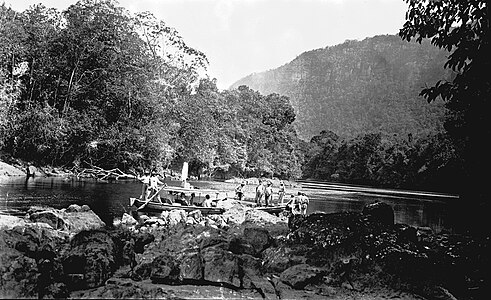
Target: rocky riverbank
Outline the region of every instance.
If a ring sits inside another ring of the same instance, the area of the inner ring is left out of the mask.
[[[165,212],[157,216],[139,216],[138,220],[127,214],[114,224],[107,226],[87,207],[72,206],[63,210],[33,207],[24,218],[0,215],[0,298],[149,298],[182,299],[378,299],[384,298],[407,299],[480,299],[489,293],[489,275],[488,266],[489,240],[476,240],[466,236],[447,234],[434,234],[430,231],[394,223],[393,208],[382,203],[369,204],[361,213],[317,213],[304,217],[275,216],[247,208],[230,200],[227,211],[222,215],[203,216],[197,211],[189,213],[182,211]]]

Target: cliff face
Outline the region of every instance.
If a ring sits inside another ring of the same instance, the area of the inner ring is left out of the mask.
[[[276,69],[250,75],[234,83],[231,88],[236,88],[241,85],[245,85],[264,94],[276,93],[288,96],[297,115],[296,124],[300,138],[309,139],[323,130],[330,130],[341,136],[352,136],[362,133],[377,131],[393,134],[405,135],[409,133],[421,135],[441,128],[444,111],[443,102],[428,104],[419,94],[422,88],[433,85],[440,79],[450,79],[451,74],[443,68],[448,53],[437,48],[425,41],[421,44],[402,41],[398,36],[386,35],[369,38],[362,41],[348,41],[339,45],[305,52],[290,62]]]

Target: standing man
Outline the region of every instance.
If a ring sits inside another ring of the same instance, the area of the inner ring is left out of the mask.
[[[278,192],[278,201],[279,205],[283,205],[283,201],[284,201],[283,199],[285,195],[285,186],[283,181],[280,181],[280,184]]]
[[[149,179],[149,194],[154,193],[155,197],[159,203],[163,203],[161,202],[161,198],[159,194],[161,185],[165,185],[165,183],[161,182],[157,176],[157,173],[153,171]]]
[[[272,182],[268,180],[267,185],[264,191],[265,199],[265,206],[272,206],[273,204],[273,195]]]
[[[307,210],[309,202],[309,198],[307,197],[305,193],[301,193],[300,200],[300,210],[301,214],[305,216],[307,214]]]
[[[145,202],[147,198],[149,193],[150,176],[150,172],[149,171],[145,171],[143,176],[141,177],[139,177],[139,179],[142,183],[142,187],[140,199]]]
[[[237,186],[235,190],[236,196],[239,201],[242,201],[243,195],[244,194],[245,182],[242,182],[241,184]]]
[[[256,188],[255,202],[258,207],[260,207],[262,204],[262,199],[264,196],[264,192],[265,188],[261,179],[259,179],[259,183],[257,187]]]

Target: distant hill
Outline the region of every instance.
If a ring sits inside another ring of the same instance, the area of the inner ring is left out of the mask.
[[[378,131],[406,136],[409,132],[415,136],[422,135],[441,127],[444,114],[443,100],[428,104],[419,94],[422,88],[433,85],[440,79],[450,79],[451,73],[443,68],[448,52],[440,50],[427,41],[421,43],[407,42],[395,35],[381,35],[358,41],[348,41],[335,46],[304,52],[292,61],[276,69],[250,75],[234,83],[231,88],[245,85],[264,94],[276,93],[288,96],[297,115],[295,123],[300,137],[307,140],[323,130],[330,130],[341,136],[349,137],[362,133]]]

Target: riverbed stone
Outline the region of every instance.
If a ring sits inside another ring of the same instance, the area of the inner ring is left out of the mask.
[[[368,218],[373,222],[379,222],[384,225],[394,225],[394,212],[393,208],[389,204],[382,202],[377,202],[365,205],[361,213]]]
[[[260,253],[271,245],[272,239],[267,230],[263,228],[256,226],[247,226],[244,230],[243,234],[243,238],[247,243],[251,245],[255,255],[259,255]]]
[[[322,277],[328,272],[320,268],[312,266],[308,264],[298,264],[287,269],[280,274],[280,280],[287,284],[295,289],[303,289],[306,285],[311,284],[316,284],[322,281]]]
[[[116,268],[115,259],[115,245],[109,233],[102,230],[93,230],[91,231],[82,231],[75,236],[70,243],[70,248],[63,256],[63,265],[65,273],[69,275],[74,275],[70,278],[77,278],[77,274],[81,275],[82,281],[68,282],[71,290],[97,287],[102,285],[114,272]]]
[[[24,226],[26,223],[24,219],[19,217],[15,216],[0,214],[0,229],[11,229],[17,226]]]
[[[180,282],[180,264],[176,261],[175,257],[169,254],[162,254],[154,259],[151,269],[150,278],[153,283],[157,283],[174,284]]]
[[[84,211],[73,206],[69,211],[65,210],[59,210],[52,208],[33,206],[28,211],[29,220],[32,222],[42,222],[47,224],[54,228],[54,229],[68,232],[73,235],[85,230],[96,230],[102,228],[107,225],[91,210]]]
[[[229,284],[236,287],[240,287],[241,283],[241,276],[239,272],[239,262],[238,257],[231,252],[223,249],[219,245],[205,248],[201,250],[201,253],[203,261],[203,279],[208,281]]]

